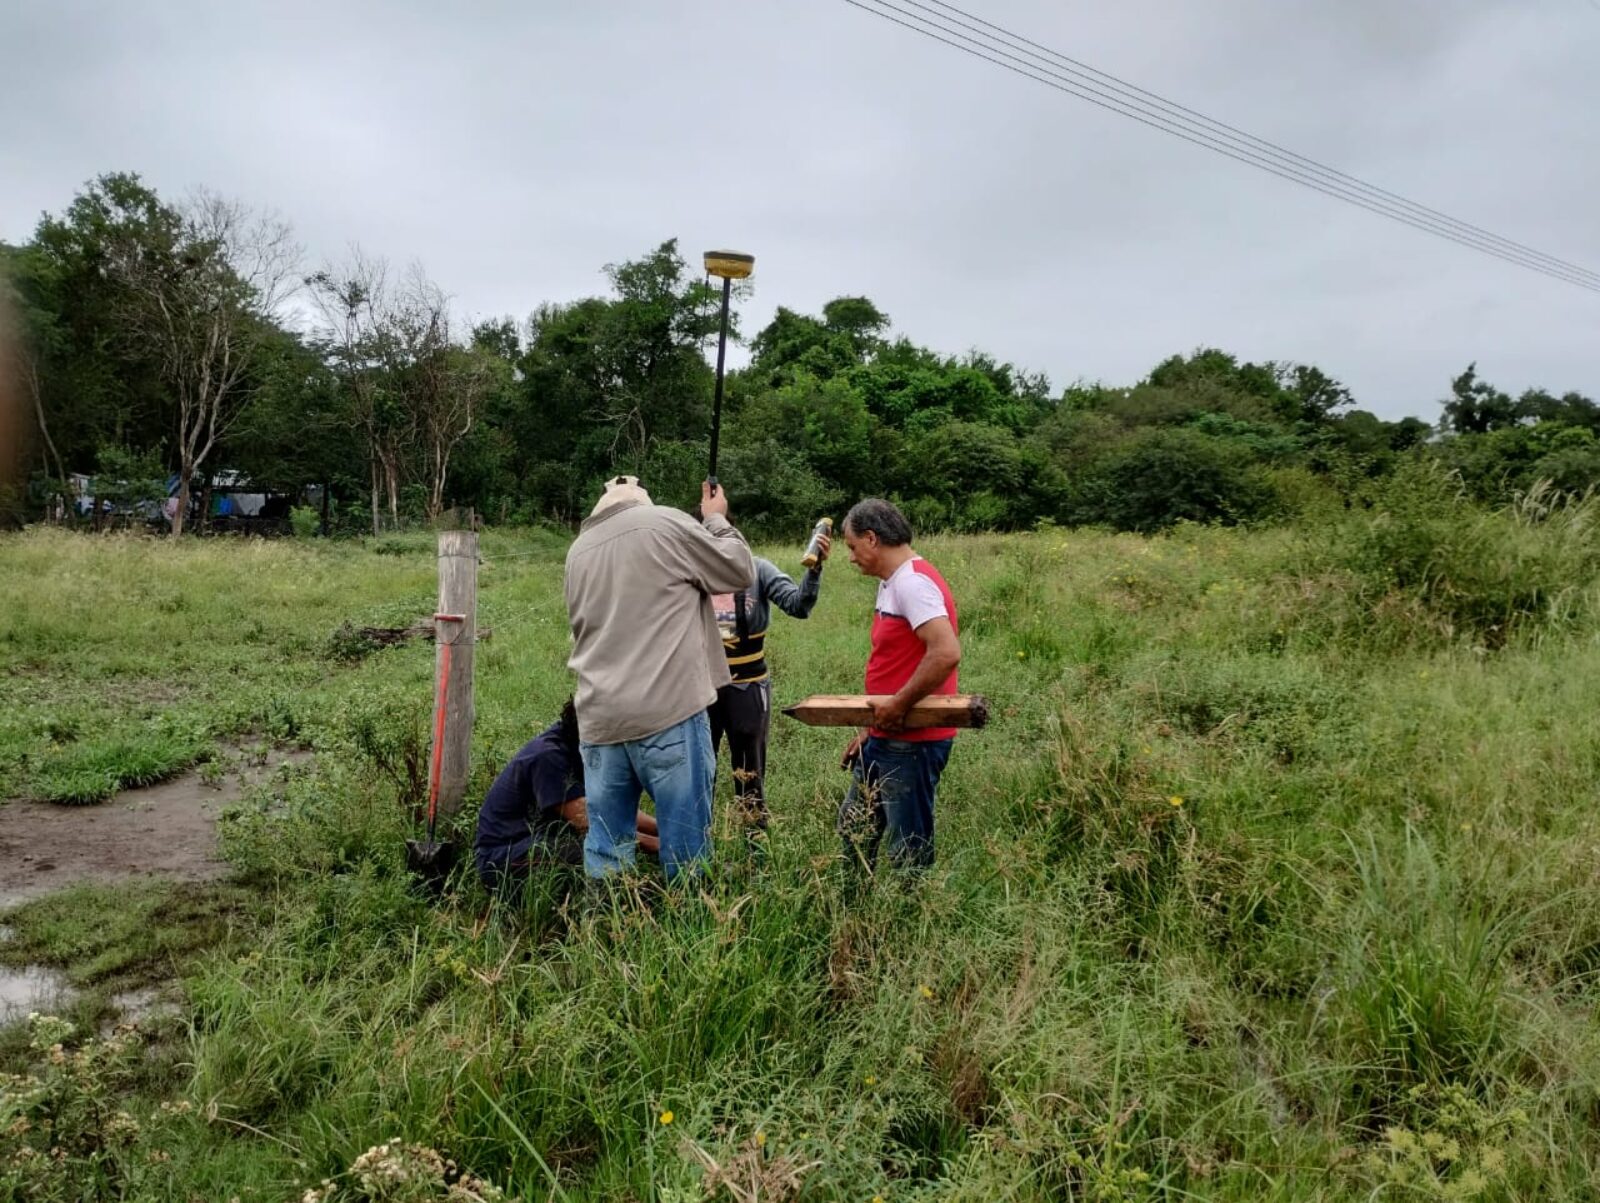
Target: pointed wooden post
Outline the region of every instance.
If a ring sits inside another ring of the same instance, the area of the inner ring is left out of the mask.
[[[435,616],[436,672],[436,696],[445,700],[440,748],[438,813],[445,818],[456,815],[461,808],[470,771],[471,740],[474,721],[474,663],[478,551],[475,531],[442,531],[438,537],[438,611]]]
[[[931,695],[918,702],[906,715],[905,725],[908,729],[932,727],[982,728],[990,719],[989,703],[983,695],[959,695]],[[886,701],[889,695],[814,695],[784,709],[783,713],[809,726],[870,726],[872,717],[871,703]]]

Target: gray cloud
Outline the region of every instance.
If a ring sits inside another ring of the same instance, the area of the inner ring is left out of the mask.
[[[623,0],[587,5],[245,2],[142,5],[34,2],[0,17],[0,237],[18,240],[94,173],[131,168],[172,197],[199,183],[281,211],[318,258],[338,257],[351,241],[401,262],[416,258],[475,316],[601,291],[600,267],[678,234],[687,253],[729,244],[758,255],[750,330],[780,304],[812,310],[840,292],[872,295],[909,336],[951,352],[977,347],[1067,381],[1131,382],[1169,352],[1215,343],[1247,357],[1312,360],[1346,380],[1362,404],[1386,415],[1433,414],[1450,376],[1472,359],[1497,383],[1600,391],[1595,332],[1600,298],[1393,224],[1069,99],[837,3]],[[1230,4],[970,0],[987,18],[1214,116],[1504,235],[1600,270],[1599,189],[1600,11],[1583,0],[1398,5],[1378,0],[1233,0]]]

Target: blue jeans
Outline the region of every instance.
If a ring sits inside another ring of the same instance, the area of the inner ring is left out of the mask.
[[[710,856],[711,806],[715,765],[707,715],[702,711],[667,729],[635,741],[609,745],[580,744],[584,764],[589,830],[584,843],[584,867],[590,878],[603,878],[632,869],[637,853],[636,812],[642,792],[648,792],[654,801],[660,837],[660,860],[667,879]]]
[[[843,840],[847,862],[870,871],[874,867],[880,844],[887,838],[887,854],[891,864],[899,868],[926,868],[934,862],[934,803],[938,782],[949,757],[953,740],[909,741],[869,736],[853,769],[852,783],[838,814],[838,830]]]

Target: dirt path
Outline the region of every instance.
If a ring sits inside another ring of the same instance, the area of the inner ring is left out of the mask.
[[[188,773],[158,785],[126,791],[99,805],[69,806],[21,800],[0,804],[0,910],[78,882],[102,882],[149,876],[189,881],[214,879],[225,874],[226,865],[217,855],[215,827],[219,810],[239,798],[245,786],[261,781],[281,764],[307,760],[308,753],[272,753],[265,764],[228,773],[218,784],[206,784],[198,773]]]

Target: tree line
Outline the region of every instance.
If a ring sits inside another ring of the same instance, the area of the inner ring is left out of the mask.
[[[468,505],[491,521],[571,525],[582,517],[606,476],[637,473],[662,501],[689,503],[707,463],[717,296],[671,241],[605,269],[610,293],[469,325],[419,265],[400,270],[355,248],[341,261],[309,267],[286,222],[207,192],[170,204],[131,173],[92,180],[59,214],[45,214],[27,243],[0,246],[0,265],[21,332],[21,377],[34,421],[29,486],[2,501],[12,518],[38,518],[74,472],[94,476],[96,492],[120,502],[174,496],[172,530],[182,534],[196,492],[217,474],[302,498],[307,485],[325,486],[334,530],[378,533]],[[1600,484],[1600,405],[1576,392],[1502,392],[1468,368],[1452,381],[1437,424],[1413,416],[1390,422],[1358,407],[1346,388],[1315,365],[1247,362],[1216,348],[1168,357],[1134,385],[1077,384],[1055,393],[1045,378],[977,351],[951,357],[892,334],[890,318],[867,297],[841,296],[810,315],[783,308],[748,340],[749,364],[728,377],[720,471],[742,524],[761,531],[793,530],[866,494],[894,497],[920,529],[1022,529],[1050,522],[1152,532],[1183,520],[1232,523],[1291,517],[1314,506],[1354,504],[1406,459],[1434,458],[1456,473],[1473,498],[1495,503],[1544,480],[1573,493]]]

